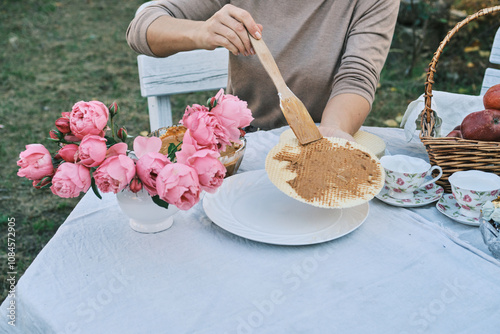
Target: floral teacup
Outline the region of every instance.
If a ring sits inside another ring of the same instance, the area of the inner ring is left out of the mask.
[[[449,182],[455,199],[460,206],[459,213],[467,217],[473,217],[475,218],[480,216],[482,205],[488,201],[494,200],[500,193],[500,178],[497,174],[474,170],[469,170],[467,171],[461,171],[453,173],[449,178]]]
[[[437,166],[432,166],[424,160],[419,158],[403,155],[394,155],[390,156],[384,156],[379,160],[384,168],[386,176],[385,179],[385,184],[388,189],[389,196],[398,199],[408,199],[413,197],[414,190],[415,191],[430,185],[439,179],[443,174],[441,167]],[[425,180],[427,176],[432,174],[434,170],[438,171],[438,175],[429,181]]]

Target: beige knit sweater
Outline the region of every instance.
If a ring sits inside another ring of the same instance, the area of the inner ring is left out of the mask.
[[[130,24],[127,33],[127,41],[136,52],[153,56],[146,39],[146,32],[149,25],[160,16],[164,15],[195,20],[206,20],[227,3],[231,4],[249,11],[257,23],[263,24],[263,38],[276,60],[278,66],[288,86],[304,103],[316,122],[320,122],[322,113],[329,99],[341,93],[354,93],[362,96],[372,104],[379,77],[389,49],[398,12],[399,0],[215,0],[170,0],[162,1],[141,11]],[[229,78],[226,92],[247,101],[255,119],[251,125],[264,129],[276,128],[287,124],[279,106],[279,100],[276,89],[256,56],[235,56],[231,54],[229,62]]]

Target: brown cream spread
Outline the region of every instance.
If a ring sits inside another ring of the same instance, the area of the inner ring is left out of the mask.
[[[336,145],[324,138],[318,141],[299,147],[301,151],[297,153],[297,147],[286,146],[274,156],[275,160],[288,162],[287,169],[297,176],[287,182],[305,201],[319,201],[334,204],[340,197],[344,203],[346,199],[357,199],[365,196],[375,183],[379,183],[382,176],[376,161],[367,153],[355,148],[348,142],[345,147]]]

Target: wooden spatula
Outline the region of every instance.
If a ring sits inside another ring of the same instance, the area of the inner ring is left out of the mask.
[[[303,103],[293,93],[286,84],[281,74],[273,57],[262,38],[259,40],[255,39],[249,34],[252,45],[260,61],[272,80],[277,89],[280,100],[280,107],[287,121],[301,145],[304,145],[313,142],[322,138],[321,134]]]

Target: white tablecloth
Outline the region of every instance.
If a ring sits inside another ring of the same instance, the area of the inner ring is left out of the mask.
[[[498,333],[500,326],[500,263],[492,257],[482,242],[478,228],[459,224],[440,214],[433,204],[411,210],[390,206],[376,199],[371,201],[369,217],[358,229],[344,237],[323,244],[296,247],[270,245],[247,240],[229,233],[212,223],[199,205],[177,215],[173,228],[158,234],[139,234],[130,229],[127,220],[118,207],[114,196],[107,194],[101,201],[90,192],[82,200],[21,278],[17,286],[16,305],[16,328],[7,324],[8,298],[2,305],[0,331],[13,333]],[[248,147],[240,172],[263,168],[266,151],[275,144],[282,129],[248,134]],[[398,129],[364,128],[385,139],[389,154],[403,153],[426,157],[423,146],[416,142],[406,143],[403,131]]]

